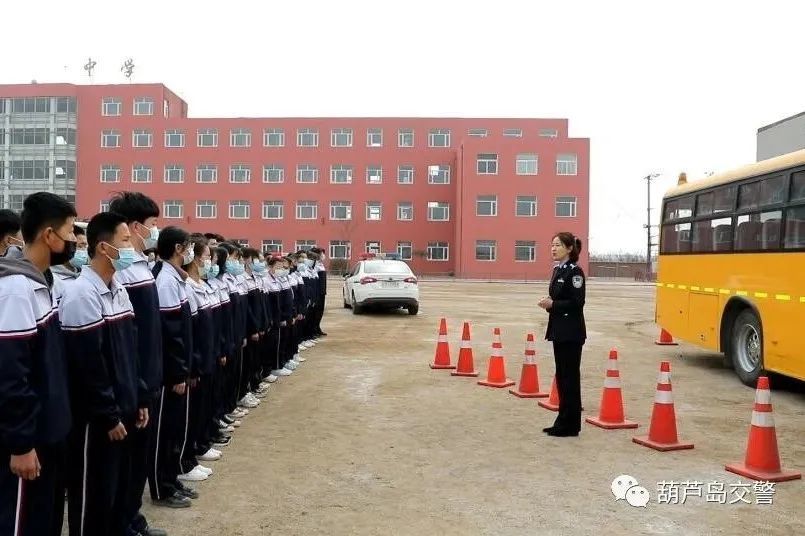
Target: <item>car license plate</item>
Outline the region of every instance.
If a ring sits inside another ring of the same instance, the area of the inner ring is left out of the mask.
[[[381,287],[384,288],[399,288],[399,282],[393,281],[383,281]]]

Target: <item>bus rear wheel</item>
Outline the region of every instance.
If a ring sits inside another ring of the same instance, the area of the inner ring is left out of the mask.
[[[763,338],[759,320],[754,312],[748,309],[741,312],[737,317],[733,325],[730,343],[730,360],[737,375],[744,384],[754,387],[763,370]]]

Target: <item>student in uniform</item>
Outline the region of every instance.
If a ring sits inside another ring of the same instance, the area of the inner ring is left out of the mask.
[[[545,339],[553,342],[556,371],[556,379],[560,402],[559,412],[553,426],[543,429],[546,434],[557,437],[578,436],[581,428],[581,406],[580,363],[583,345],[586,339],[586,329],[583,311],[585,302],[585,276],[578,262],[582,245],[581,240],[568,232],[560,232],[553,238],[551,248],[552,257],[559,264],[555,267],[549,288],[549,297],[543,298],[538,305],[548,312],[549,318]]]
[[[247,291],[247,298],[248,304],[246,320],[246,326],[248,338],[247,345],[244,351],[243,365],[240,383],[240,391],[243,395],[241,402],[251,401],[262,398],[267,394],[267,389],[258,392],[260,380],[259,368],[260,364],[260,332],[265,333],[265,314],[262,293],[262,283],[257,272],[262,268],[259,262],[259,255],[256,249],[248,248],[243,248],[241,256],[244,268],[243,280]]]
[[[79,277],[81,268],[89,262],[89,258],[87,249],[86,224],[82,224],[76,223],[73,228],[73,232],[76,237],[76,250],[72,257],[65,263],[51,267],[51,271],[55,277],[60,279],[62,291]],[[61,299],[61,294],[57,297],[57,304]]]
[[[294,345],[295,338],[294,335],[294,327],[297,315],[295,305],[294,282],[291,278],[291,270],[294,269],[290,257],[286,256],[281,259],[282,267],[282,275],[278,277],[281,289],[280,301],[281,313],[281,318],[285,323],[280,335],[281,339],[280,352],[281,350],[281,364],[284,369],[292,373],[295,369],[298,363],[292,361],[294,356],[299,352]]]
[[[242,371],[244,349],[247,343],[246,326],[246,313],[248,306],[245,290],[239,283],[239,278],[245,270],[240,262],[240,249],[229,242],[222,242],[221,246],[227,251],[224,274],[219,276],[226,285],[229,293],[232,310],[232,353],[228,356],[226,384],[225,390],[227,399],[226,405],[229,411],[228,415],[239,419],[248,414],[250,408],[256,407],[257,403],[248,402],[241,405],[239,396],[240,382],[240,375]],[[229,445],[229,438],[223,434],[220,441],[216,443],[216,447]]]
[[[286,362],[286,354],[288,345],[286,340],[289,336],[289,327],[292,320],[292,299],[290,287],[283,283],[287,280],[288,270],[284,259],[278,256],[274,256],[268,261],[269,269],[267,279],[269,287],[269,302],[272,318],[275,319],[269,338],[269,358],[272,375],[277,377],[288,376],[294,372],[285,366]]]
[[[21,258],[23,255],[23,248],[25,244],[22,238],[21,231],[21,217],[12,211],[7,209],[2,209],[0,212],[0,258]]]
[[[317,254],[318,258],[314,264],[314,269],[317,273],[319,278],[319,285],[318,289],[319,295],[317,299],[317,305],[314,312],[313,322],[314,324],[314,334],[318,337],[325,337],[328,335],[321,328],[321,322],[324,314],[327,289],[327,273],[325,263],[326,257],[322,248],[316,247],[310,250]]]
[[[278,380],[278,376],[272,372],[276,369],[276,356],[278,336],[277,330],[279,322],[277,304],[271,301],[278,296],[279,288],[277,280],[272,279],[266,254],[261,252],[259,257],[263,296],[264,309],[266,314],[266,333],[261,339],[262,346],[261,351],[261,371],[262,379],[261,388],[268,389],[267,385],[274,383]]]
[[[176,477],[182,473],[181,460],[186,444],[188,428],[188,386],[193,368],[192,316],[187,292],[186,273],[181,267],[192,262],[194,255],[188,232],[176,227],[167,227],[160,231],[157,246],[159,258],[153,270],[159,301],[162,340],[163,372],[164,383],[157,406],[155,453],[155,496],[151,498],[155,505],[177,508],[191,507],[190,498],[198,498],[198,492],[183,485]]]
[[[71,424],[66,361],[56,302],[52,292],[54,278],[48,267],[62,264],[72,257],[75,247],[73,228],[76,212],[72,205],[54,193],[38,192],[26,198],[21,219],[21,229],[25,244],[23,258],[0,258],[0,534],[20,536],[57,536],[61,535],[64,507],[65,443]]]
[[[74,418],[68,456],[69,527],[71,536],[100,536],[125,534],[131,520],[124,508],[130,483],[131,442],[127,437],[129,431],[144,427],[149,419],[147,403],[139,407],[145,387],[140,385],[137,366],[134,314],[126,289],[113,277],[116,271],[128,268],[136,257],[125,217],[111,212],[104,212],[92,217],[87,228],[88,250],[91,260],[76,281],[66,288],[59,310],[65,343],[71,389],[71,405]]]
[[[156,498],[154,454],[156,437],[157,404],[162,386],[163,369],[162,356],[162,341],[158,295],[146,252],[155,248],[159,235],[157,220],[160,214],[159,206],[150,198],[138,192],[122,192],[111,200],[109,210],[124,217],[128,226],[132,245],[135,251],[134,259],[130,266],[115,273],[115,277],[126,289],[134,312],[137,331],[136,352],[138,376],[145,386],[144,399],[138,404],[149,409],[150,420],[146,426],[129,430],[128,437],[131,443],[131,481],[125,509],[131,521],[129,536],[164,536],[166,531],[150,527],[141,510],[143,493],[147,480],[151,485],[151,497]]]

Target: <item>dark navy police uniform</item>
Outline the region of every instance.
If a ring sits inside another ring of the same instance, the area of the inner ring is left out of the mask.
[[[550,283],[549,295],[554,303],[548,311],[549,319],[545,339],[553,342],[556,371],[556,379],[560,400],[559,412],[553,427],[556,432],[573,435],[580,431],[581,418],[580,365],[582,348],[586,338],[586,328],[583,310],[585,302],[586,278],[581,268],[576,264],[569,262],[555,267]]]

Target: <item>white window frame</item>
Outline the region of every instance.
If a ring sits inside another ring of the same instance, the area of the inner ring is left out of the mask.
[[[302,201],[297,201],[296,206],[296,220],[314,220],[318,219],[318,202],[307,200]],[[308,217],[303,217],[301,214],[303,209],[312,209],[312,216]]]
[[[557,138],[558,136],[558,129],[548,128],[541,128],[539,131],[539,137],[548,138]]]
[[[479,262],[495,262],[497,259],[497,240],[476,240],[475,247],[475,260]],[[488,248],[488,256],[491,258],[479,258],[478,250],[481,248]]]
[[[523,176],[534,176],[538,175],[539,169],[539,156],[535,153],[520,153],[516,155],[516,162],[515,167],[516,175]],[[533,173],[532,170],[532,165],[533,167]]]
[[[297,164],[296,173],[296,183],[303,184],[315,184],[319,182],[319,171],[318,167],[313,164]],[[306,172],[313,172],[313,180],[302,180],[303,174]]]
[[[246,148],[251,147],[251,138],[252,134],[250,129],[246,128],[237,128],[233,129],[230,129],[230,147],[235,148]]]
[[[573,218],[577,217],[578,213],[578,196],[557,196],[555,199],[555,217],[566,218]],[[560,204],[569,206],[571,214],[567,215],[559,215],[559,208]],[[569,201],[571,199],[574,201]]]
[[[110,205],[111,201],[107,200],[101,200],[99,204],[99,212],[108,212],[109,210]],[[11,209],[14,210],[14,206],[10,206]]]
[[[183,201],[179,200],[167,200],[163,202],[163,207],[162,214],[164,218],[169,219],[180,219],[184,217],[183,205]],[[177,208],[178,206],[179,214],[177,215],[171,215],[172,209]]]
[[[406,128],[399,128],[398,131],[398,148],[413,148],[415,145],[415,133],[414,129]],[[410,136],[410,144],[408,142]]]
[[[103,130],[101,134],[101,148],[117,148],[121,147],[121,135],[119,130],[113,129],[109,129],[107,130]],[[115,140],[115,144],[111,145],[107,144],[107,138],[111,138]]]
[[[214,184],[218,182],[218,166],[215,164],[198,164],[196,167],[196,183],[201,184]],[[202,176],[205,171],[211,171],[213,174],[212,180],[202,180]]]
[[[122,116],[122,100],[118,98],[114,97],[107,97],[102,99],[102,116]]]
[[[263,132],[263,147],[285,147],[285,130],[281,128],[265,128]],[[271,143],[273,136],[278,136],[278,143]]]
[[[330,220],[337,221],[347,221],[352,219],[352,203],[349,201],[331,201],[330,204],[330,215],[329,213]],[[344,209],[344,217],[340,217],[338,213],[339,209]]]
[[[185,170],[183,165],[179,164],[165,164],[163,172],[163,182],[170,184],[177,184],[185,182]],[[169,176],[171,172],[174,172],[178,170],[179,172],[179,180],[169,180]]]
[[[231,164],[229,170],[229,183],[234,184],[247,184],[251,182],[251,167],[247,164],[237,163],[239,164]],[[242,180],[238,179],[237,181],[235,178],[238,174],[244,172],[246,173]]]
[[[151,166],[144,164],[137,164],[132,166],[131,182],[137,184],[151,183],[153,179],[153,171]],[[138,172],[145,171],[146,176],[146,180],[138,180]]]
[[[133,104],[133,116],[154,116],[154,100],[150,97],[135,97]],[[145,111],[140,107],[146,104]]]
[[[99,178],[101,183],[119,183],[121,180],[121,169],[119,165],[113,164],[104,164],[100,166],[100,174]],[[107,175],[110,171],[113,176],[113,180],[106,180],[108,179]]]
[[[281,253],[283,249],[283,241],[280,239],[263,239],[261,245],[261,249],[264,254],[269,253]]]
[[[434,128],[429,130],[428,141],[429,148],[451,148],[451,129],[439,128]],[[443,142],[438,144],[437,142]]]
[[[578,155],[571,153],[559,153],[556,158],[556,174],[559,176],[576,176],[578,173]]]
[[[284,217],[284,201],[280,200],[268,200],[262,202],[262,219],[273,220],[282,220]],[[270,215],[271,209],[277,209],[276,213],[274,216]]]
[[[428,184],[439,185],[449,185],[451,181],[451,165],[428,165]],[[436,177],[444,176],[444,181],[436,181]]]
[[[319,143],[319,132],[317,129],[309,128],[301,128],[297,130],[297,147],[318,147]],[[312,137],[311,139],[312,143],[306,144],[301,143],[306,140],[308,136]]]
[[[197,200],[196,203],[196,218],[201,219],[217,219],[217,201],[213,200]],[[211,215],[207,216],[202,214],[202,209],[208,209],[211,208]]]
[[[366,221],[382,221],[382,201],[370,201],[366,203],[365,215]],[[377,211],[377,217],[372,217],[372,212],[376,209]]]
[[[218,147],[218,128],[203,128],[201,129],[197,129],[197,147],[202,148],[214,148]],[[204,138],[209,136],[212,137],[212,144],[203,144],[202,142]]]
[[[481,217],[496,217],[498,214],[498,200],[497,195],[480,195],[476,197],[476,216]],[[490,209],[490,214],[482,214],[480,209],[482,205],[489,205]]]
[[[329,244],[329,255],[331,259],[351,259],[352,254],[351,249],[351,241],[339,240],[331,240]],[[339,252],[336,248],[345,248],[344,256],[341,256]]]
[[[367,139],[366,141],[367,147],[376,148],[383,147],[383,128],[370,128],[366,130],[367,135]],[[374,141],[375,136],[379,137],[379,142]]]
[[[503,131],[503,136],[510,138],[523,138],[523,130],[519,128],[505,128]]]
[[[151,131],[146,129],[136,129],[132,131],[132,147],[137,148],[148,148],[152,147],[153,143],[153,136]],[[141,144],[142,140],[142,136],[147,140],[147,144]]]
[[[377,240],[370,240],[365,242],[364,253],[373,253],[378,254],[382,253],[382,242]]]
[[[354,168],[352,165],[342,164],[336,164],[330,166],[330,184],[351,184],[354,176]],[[344,179],[344,173],[346,180],[341,180]]]
[[[516,195],[515,200],[515,216],[525,218],[538,216],[538,199],[536,195]],[[520,203],[528,203],[530,207],[530,214],[519,214]]]
[[[265,164],[263,167],[263,178],[262,182],[269,184],[279,184],[284,183],[284,174],[285,168],[280,164]],[[278,180],[270,180],[271,172],[278,172]]]
[[[499,166],[498,153],[478,153],[476,157],[476,175],[497,175]]]
[[[331,130],[331,147],[353,147],[354,132],[352,128],[335,128]],[[339,139],[343,137],[345,139]]]
[[[315,240],[297,240],[295,243],[295,247],[294,251],[300,251],[298,250],[308,251],[312,248],[317,244]]]
[[[436,241],[434,242],[429,242],[426,251],[426,257],[428,261],[435,262],[449,262],[450,254],[450,249],[449,242],[442,242]],[[438,249],[439,250],[444,250],[445,254],[443,259],[437,259],[433,257],[433,252]]]
[[[428,203],[428,221],[434,221],[445,222],[450,221],[450,206],[449,202],[444,202],[432,201]],[[445,218],[435,219],[434,216],[434,210],[444,210]]]
[[[415,166],[407,164],[398,165],[397,172],[397,183],[400,184],[408,184],[406,185],[414,184],[415,170]]]
[[[398,202],[397,207],[397,221],[414,221],[414,206],[413,202],[404,201],[402,202]],[[410,217],[405,218],[403,212],[406,209],[410,209]]]
[[[366,183],[375,185],[383,183],[383,169],[382,165],[371,165],[366,167]]]
[[[398,241],[396,251],[400,256],[401,260],[409,261],[413,259],[413,241]],[[404,253],[407,248],[408,254]]]
[[[233,200],[229,202],[229,219],[250,219],[250,211],[251,205],[249,201],[245,200]],[[245,214],[242,216],[236,216],[235,213],[237,209],[245,209]]]
[[[165,131],[164,136],[164,146],[167,148],[183,148],[185,145],[185,131],[181,129],[171,129]],[[173,145],[169,144],[169,140],[173,137],[178,137],[181,142],[177,145]]]
[[[469,128],[468,131],[468,136],[478,138],[484,138],[488,137],[488,129],[482,128]]]
[[[532,262],[536,261],[536,241],[515,241],[515,251],[514,258],[515,262],[525,263]],[[529,259],[518,259],[518,249],[526,248],[529,254]]]

